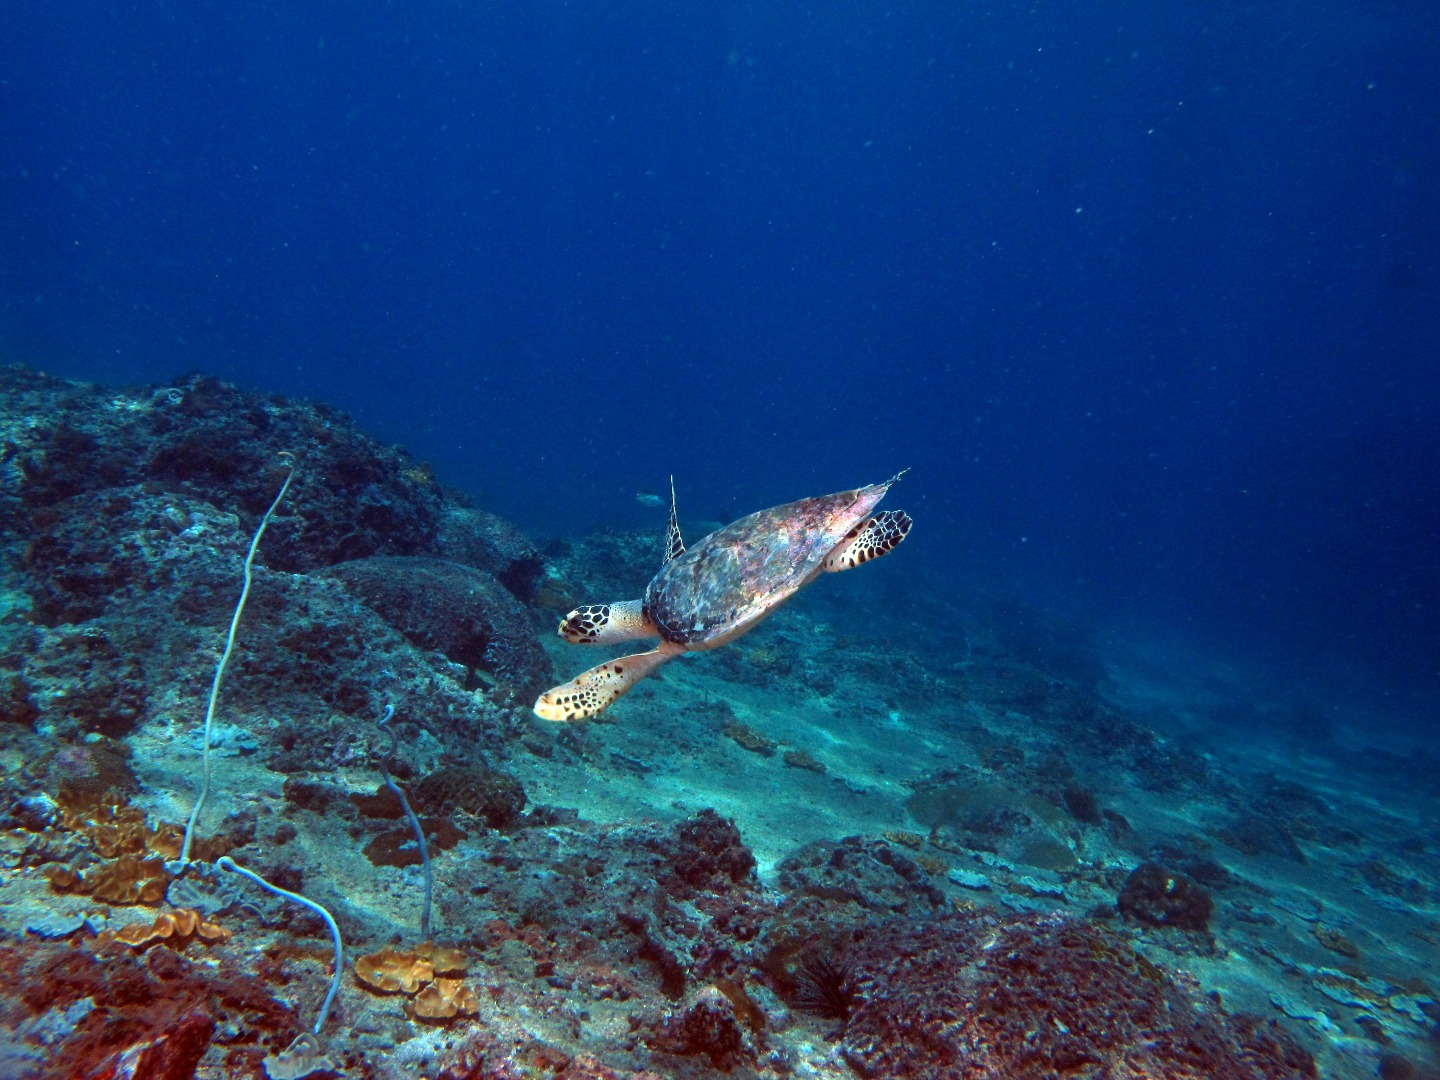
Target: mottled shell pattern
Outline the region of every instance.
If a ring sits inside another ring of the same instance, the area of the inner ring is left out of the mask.
[[[644,608],[663,639],[695,649],[708,649],[736,636],[810,582],[821,570],[823,561],[851,529],[870,515],[895,479],[886,482],[819,497],[808,498],[754,513],[714,532],[663,567],[646,589]]]

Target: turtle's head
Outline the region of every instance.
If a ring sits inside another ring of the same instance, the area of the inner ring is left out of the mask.
[[[591,644],[596,642],[610,618],[610,605],[586,605],[570,611],[559,625],[558,634],[572,644]]]
[[[605,644],[642,637],[656,636],[656,632],[644,614],[642,601],[636,600],[610,604],[586,605],[573,610],[560,622],[558,635],[573,644]]]

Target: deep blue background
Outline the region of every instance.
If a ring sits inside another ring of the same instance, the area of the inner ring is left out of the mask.
[[[630,497],[676,473],[691,517],[728,518],[767,504],[915,470],[891,498],[922,522],[907,549],[914,587],[961,595],[982,583],[1210,634],[1287,663],[1361,661],[1396,689],[1435,688],[1440,661],[1440,198],[1440,10],[1431,2],[972,3],[508,2],[9,3],[0,22],[0,358],[107,383],[158,381],[198,368],[249,387],[329,399],[539,534],[654,521]]]

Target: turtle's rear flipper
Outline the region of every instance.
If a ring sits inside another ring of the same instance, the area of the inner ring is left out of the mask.
[[[542,719],[557,721],[572,721],[591,718],[601,713],[652,671],[684,650],[663,642],[660,647],[648,652],[630,655],[600,664],[584,672],[568,683],[556,687],[539,696],[533,711]]]
[[[825,559],[823,569],[828,572],[837,572],[850,569],[888,553],[904,540],[914,522],[904,511],[888,510],[876,514],[855,526]]]

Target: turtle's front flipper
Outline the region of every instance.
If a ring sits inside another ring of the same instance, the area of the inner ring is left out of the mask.
[[[850,569],[888,553],[904,540],[914,522],[904,511],[889,510],[878,513],[862,522],[849,532],[824,560],[823,569],[829,572],[837,572]]]
[[[606,644],[638,638],[658,636],[658,632],[644,614],[642,601],[636,600],[612,604],[586,605],[571,611],[560,624],[558,633],[569,642],[579,644]]]
[[[648,652],[622,657],[596,666],[584,672],[568,683],[555,687],[540,696],[534,708],[536,715],[543,719],[555,721],[571,721],[591,718],[601,713],[642,679],[658,667],[680,653],[684,649],[663,641],[660,646]]]

